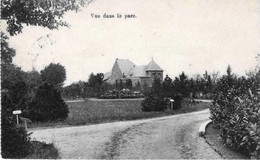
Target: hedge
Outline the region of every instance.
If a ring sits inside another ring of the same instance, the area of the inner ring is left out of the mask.
[[[214,126],[220,129],[221,133],[221,137],[225,145],[226,145],[255,159],[260,159],[260,94],[254,92],[254,95],[251,90],[247,88],[247,91],[245,91],[244,87],[237,83],[235,77],[224,77],[218,82],[218,86],[214,95],[214,100],[213,104],[210,108],[211,114],[211,118]]]

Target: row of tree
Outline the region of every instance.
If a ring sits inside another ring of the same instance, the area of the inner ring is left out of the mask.
[[[206,72],[202,76],[198,74],[192,78],[188,78],[188,76],[183,72],[177,77],[173,80],[167,75],[163,82],[158,81],[160,93],[162,90],[166,97],[172,95],[170,94],[178,93],[185,97],[191,96],[198,98],[210,98],[211,94],[212,94],[217,81],[218,75],[218,71],[210,75]],[[81,81],[72,84],[63,88],[62,94],[64,98],[69,99],[73,99],[79,97],[98,97],[108,91],[108,90],[115,89],[120,91],[124,88],[137,91],[142,91],[142,93],[147,94],[153,89],[147,86],[142,86],[139,82],[135,85],[133,85],[131,79],[127,79],[123,81],[123,79],[117,80],[115,84],[111,84],[107,83],[104,79],[104,75],[101,73],[93,74],[92,72],[89,77],[88,81]]]

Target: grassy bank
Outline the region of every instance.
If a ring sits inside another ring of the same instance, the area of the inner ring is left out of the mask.
[[[141,104],[142,100],[117,100],[111,101],[107,100],[101,101],[93,101],[88,100],[80,102],[72,102],[68,103],[69,109],[69,114],[67,119],[63,121],[50,122],[40,123],[36,123],[30,124],[29,128],[40,127],[45,127],[54,126],[58,127],[72,125],[74,126],[79,125],[95,124],[100,123],[110,122],[117,121],[132,120],[148,118],[158,117],[177,114],[184,113],[192,112],[193,111],[197,111],[205,109],[209,107],[210,103],[204,102],[197,102],[193,103],[187,102],[183,102],[183,108],[172,111],[168,110],[161,112],[143,112],[141,109]]]

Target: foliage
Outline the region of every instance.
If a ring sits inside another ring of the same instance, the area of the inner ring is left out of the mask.
[[[27,93],[27,96],[26,96],[28,100],[27,100],[29,104],[35,96],[37,90],[39,86],[43,83],[41,77],[40,73],[38,71],[34,70],[31,71],[27,72],[24,72],[23,75],[23,81],[25,82],[27,90],[26,89]]]
[[[175,95],[177,96],[172,97],[174,101],[173,105],[173,109],[177,109],[182,108],[183,98],[183,97],[179,95]]]
[[[82,81],[80,81],[76,83],[73,83],[70,85],[63,88],[62,93],[62,97],[64,98],[71,99],[75,99],[81,97],[85,97],[84,92],[84,88],[85,90],[86,83]]]
[[[29,137],[24,129],[16,125],[16,120],[12,112],[13,110],[20,109],[20,110],[26,107],[26,101],[25,97],[26,93],[26,85],[22,77],[23,73],[20,68],[12,64],[12,59],[15,54],[15,50],[10,48],[7,41],[9,39],[1,32],[1,148],[2,148],[1,152],[3,158],[22,158],[27,155],[29,151],[27,149],[29,145]]]
[[[162,89],[164,97],[171,97],[172,96],[174,91],[173,90],[172,78],[171,80],[170,76],[169,78],[167,74],[162,84]]]
[[[65,119],[67,116],[69,111],[67,105],[63,100],[59,91],[57,90],[51,85],[47,83],[43,83],[39,88],[36,93],[35,97],[32,102],[29,106],[28,111],[28,116],[31,120],[39,122],[40,121],[50,121],[60,119]]]
[[[47,144],[44,142],[35,141],[31,141],[30,152],[28,156],[27,155],[26,159],[57,159],[61,157],[59,157],[59,153],[58,151],[55,147],[53,143]]]
[[[102,93],[104,91],[103,84],[105,82],[104,78],[104,74],[102,73],[97,73],[95,76],[92,72],[89,77],[89,79],[87,85],[87,89],[90,94],[91,92],[90,96],[93,97],[99,97]]]
[[[53,0],[55,1],[47,0],[1,0],[1,19],[6,20],[7,24],[7,31],[11,34],[9,35],[14,35],[22,32],[23,26],[22,24],[38,26],[46,27],[50,29],[56,29],[60,26],[69,26],[66,22],[62,20],[64,14],[69,11],[78,11],[80,7],[86,3],[82,0],[76,1],[78,0]]]
[[[139,91],[141,90],[141,85],[139,81],[137,83],[133,88],[134,90]]]
[[[238,78],[232,74],[232,70],[229,66],[227,70],[227,75],[222,77],[218,82],[216,90],[214,96],[214,100],[213,104],[210,108],[211,114],[211,118],[214,125],[220,128],[221,133],[221,137],[226,145],[232,148],[240,151],[246,154],[248,154],[253,158],[260,158],[260,95],[256,91],[252,92],[254,90],[254,86],[260,86],[250,79],[246,79],[242,77]]]
[[[3,158],[23,158],[30,153],[28,149],[30,144],[30,142],[29,136],[26,132],[24,128],[16,125],[16,120],[12,112],[15,107],[16,104],[12,101],[12,97],[6,92],[2,92],[1,103],[2,110],[1,111],[1,149],[2,147],[1,153]]]
[[[89,81],[88,79],[89,85],[94,87],[96,85],[102,85],[102,84],[104,81],[104,74],[102,73],[97,73],[95,76],[92,72],[89,77]]]
[[[120,98],[124,99],[129,98],[139,98],[143,97],[143,94],[139,91],[131,91],[133,90],[123,88],[123,89],[119,91],[115,89],[111,90],[108,90],[107,92],[100,96],[100,98],[105,99],[116,99]]]
[[[131,79],[127,79],[125,85],[126,88],[128,89],[132,89],[133,85],[132,84],[132,80]]]
[[[159,78],[155,78],[153,81],[151,91],[153,93],[161,96],[162,94],[162,89],[161,80]]]
[[[63,67],[60,63],[56,64],[52,63],[51,64],[47,66],[42,70],[41,70],[40,74],[41,72],[41,77],[43,81],[48,83],[58,88],[62,86],[64,81],[66,80],[66,71],[64,65]]]
[[[142,101],[141,106],[142,104],[142,111],[146,112],[155,111],[162,111],[167,109],[167,104],[164,100],[164,98],[156,94],[152,93],[151,93]]]
[[[179,75],[179,77],[175,77],[175,79],[173,83],[174,84],[174,88],[175,92],[176,92],[182,96],[184,97],[188,97],[189,95],[189,81],[187,76],[183,71],[182,74]]]
[[[15,55],[16,54],[14,49],[10,48],[8,42],[7,43],[8,39],[8,38],[2,31],[1,33],[1,64],[10,64],[12,63],[12,59]]]

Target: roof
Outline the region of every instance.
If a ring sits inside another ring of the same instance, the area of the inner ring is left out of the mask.
[[[135,64],[127,59],[118,59],[116,60],[121,71],[121,73],[127,75],[131,69],[132,68],[136,65]]]
[[[130,77],[147,77],[146,72],[148,66],[147,65],[143,65],[141,66],[136,66],[132,68],[128,74]]]
[[[157,63],[152,59],[150,63],[148,65],[147,71],[163,71]]]

